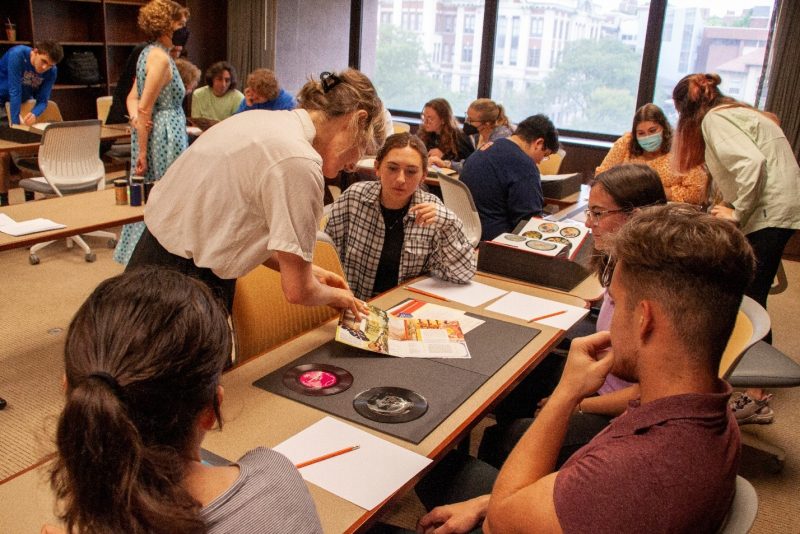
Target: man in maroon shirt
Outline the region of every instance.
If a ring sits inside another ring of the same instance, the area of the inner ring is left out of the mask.
[[[633,217],[616,235],[612,255],[617,263],[610,289],[616,303],[610,332],[602,332],[574,341],[559,385],[504,464],[489,495],[435,508],[420,520],[420,531],[469,532],[485,517],[484,532],[715,532],[722,523],[733,498],[740,448],[738,427],[727,406],[731,386],[717,378],[720,359],[733,327],[742,296],[752,276],[754,260],[750,246],[736,226],[679,204],[646,209]],[[557,472],[552,471],[571,414],[578,409],[582,399],[598,390],[611,369],[618,376],[641,383],[641,398],[584,448],[575,453]]]

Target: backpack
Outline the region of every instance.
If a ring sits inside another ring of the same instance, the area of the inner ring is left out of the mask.
[[[99,83],[100,77],[98,61],[95,55],[89,51],[83,52],[72,52],[66,60],[65,64],[68,76],[73,83],[90,85]]]

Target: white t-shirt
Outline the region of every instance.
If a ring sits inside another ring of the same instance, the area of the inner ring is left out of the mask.
[[[307,111],[299,109],[291,111],[254,111],[235,115],[204,132],[169,168],[150,194],[144,217],[148,229],[164,248],[173,254],[193,260],[198,267],[210,268],[221,279],[234,279],[244,275],[265,261],[275,251],[293,253],[308,262],[312,260],[318,222],[322,214],[324,182],[321,157],[311,145],[317,132]]]

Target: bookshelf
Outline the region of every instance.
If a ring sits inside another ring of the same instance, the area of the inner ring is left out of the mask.
[[[0,55],[20,43],[31,47],[36,40],[52,39],[60,42],[64,49],[65,59],[72,53],[89,51],[97,57],[101,81],[93,85],[80,85],[70,80],[63,60],[59,66],[58,77],[50,98],[58,103],[65,120],[93,118],[96,112],[95,102],[97,97],[111,94],[128,57],[135,45],[146,40],[137,23],[138,10],[148,0],[0,0],[0,22],[10,21],[16,25],[16,41],[8,40],[4,30],[0,30]],[[197,0],[177,0],[192,11],[190,19],[190,59],[202,69],[225,56],[225,8]],[[199,43],[192,53],[192,43]]]

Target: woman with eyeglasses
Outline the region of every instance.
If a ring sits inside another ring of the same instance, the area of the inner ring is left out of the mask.
[[[676,172],[672,163],[671,149],[672,143],[672,128],[662,110],[654,104],[650,103],[639,108],[634,115],[632,129],[616,141],[596,171],[597,175],[621,163],[643,163],[654,169],[660,177],[668,200],[698,205],[707,203],[707,188],[709,179],[701,163],[683,172]]]
[[[472,102],[465,113],[463,131],[469,138],[476,151],[488,143],[498,139],[510,137],[514,131],[502,105],[487,98],[481,98]],[[430,163],[439,167],[450,168],[460,173],[463,167],[463,160],[448,160],[440,157],[431,156]]]
[[[365,152],[375,153],[384,140],[384,108],[371,81],[362,73],[351,68],[338,73],[325,72],[305,84],[297,94],[298,108],[291,111],[256,110],[234,115],[206,131],[170,168],[152,192],[145,210],[146,229],[127,268],[156,264],[198,277],[218,292],[231,311],[237,279],[262,264],[280,272],[283,292],[289,302],[307,305],[324,305],[351,310],[357,317],[365,308],[364,303],[354,297],[342,277],[312,264],[316,233],[323,210],[324,177],[334,178],[340,170],[355,164]]]
[[[667,199],[659,176],[651,167],[639,163],[630,163],[616,166],[596,176],[591,186],[585,224],[591,229],[595,248],[593,264],[605,289],[610,285],[614,267],[612,259],[607,255],[610,240],[634,212],[644,207],[667,203]],[[555,388],[563,368],[564,357],[554,353],[545,358],[543,370],[537,374],[538,368],[511,393],[495,410],[497,425],[486,430],[479,451],[479,458],[499,468],[505,459],[532,422],[533,408],[543,395],[549,395],[545,383]],[[629,401],[638,396],[638,386],[609,373],[597,396],[586,398],[579,404],[577,413],[573,415],[557,462],[556,469],[576,451],[587,443],[613,419],[625,410]],[[606,290],[596,324],[596,331],[609,330],[615,304]],[[539,409],[548,401],[546,397],[538,402]]]
[[[461,161],[467,158],[475,149],[467,137],[459,128],[450,105],[447,100],[440,98],[435,98],[424,105],[421,117],[422,123],[417,136],[423,141],[427,149],[429,157],[436,157],[442,160],[456,160]]]

